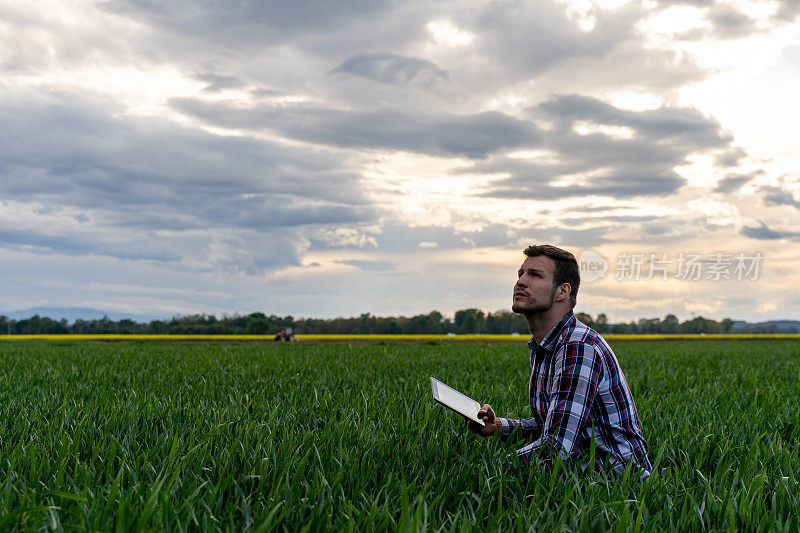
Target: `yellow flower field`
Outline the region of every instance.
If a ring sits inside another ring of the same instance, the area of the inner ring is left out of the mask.
[[[165,334],[42,334],[38,335],[0,335],[0,340],[37,340],[60,341],[68,340],[107,341],[177,341],[272,342],[274,335],[246,335],[224,334],[217,335]],[[406,334],[389,335],[353,334],[305,334],[296,336],[299,342],[369,342],[392,341],[491,342],[528,342],[529,335],[464,335]],[[624,334],[607,334],[603,337],[610,341],[700,340],[743,340],[762,339],[766,340],[787,339],[800,339],[800,334],[660,334],[646,335]]]

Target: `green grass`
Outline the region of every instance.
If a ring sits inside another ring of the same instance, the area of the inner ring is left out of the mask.
[[[493,406],[502,414],[526,415],[527,352],[524,346],[468,344],[286,345],[52,342],[0,343],[0,529],[183,530],[301,529],[404,530],[666,530],[729,529],[797,531],[800,526],[800,413],[799,409],[800,341],[621,343],[614,347],[633,391],[649,445],[654,475],[644,483],[602,472],[580,475],[577,463],[520,465],[504,458],[515,446],[467,434],[459,417],[431,401],[428,377],[432,375]]]

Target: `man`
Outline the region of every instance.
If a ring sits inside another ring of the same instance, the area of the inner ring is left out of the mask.
[[[518,419],[496,417],[491,405],[485,404],[478,414],[486,426],[467,420],[468,429],[483,436],[499,435],[503,441],[515,432],[530,442],[516,452],[523,461],[553,448],[564,458],[588,451],[594,434],[596,457],[606,461],[618,472],[623,472],[628,462],[643,478],[649,475],[651,468],[640,423],[631,392],[613,351],[600,335],[576,319],[573,312],[580,283],[579,266],[573,254],[550,245],[531,245],[523,251],[526,257],[518,272],[518,278],[514,288],[512,310],[525,316],[532,336],[529,342],[531,371],[529,385],[529,401],[533,417]]]

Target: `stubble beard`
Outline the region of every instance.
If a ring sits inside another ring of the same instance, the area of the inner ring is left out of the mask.
[[[556,291],[556,287],[553,287],[550,297],[549,302],[545,303],[528,300],[525,302],[513,302],[512,307],[513,312],[521,314],[526,317],[528,317],[544,313],[550,310],[554,304]]]

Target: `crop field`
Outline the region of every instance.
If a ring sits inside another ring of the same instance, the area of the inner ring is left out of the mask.
[[[62,341],[66,340],[136,341],[152,341],[207,342],[211,341],[232,342],[270,342],[274,340],[274,335],[240,334],[15,334],[11,335],[0,335],[0,342],[12,340],[41,340]],[[526,344],[531,335],[493,334],[298,334],[296,340],[306,342],[349,342],[353,343],[370,342],[428,341],[445,342],[517,342]],[[740,333],[728,334],[605,334],[604,338],[609,341],[640,341],[644,342],[664,340],[800,340],[800,334],[793,333],[745,334]]]
[[[507,457],[516,445],[467,433],[459,416],[432,402],[428,376],[434,376],[479,400],[491,403],[499,414],[526,415],[528,356],[524,342],[506,343],[381,342],[371,343],[186,343],[147,341],[28,340],[0,342],[0,530],[358,530],[492,530],[515,531],[764,530],[797,531],[800,526],[800,340],[611,342],[633,391],[649,445],[654,474],[646,482],[602,471],[580,474],[580,462],[551,460],[520,464]]]

